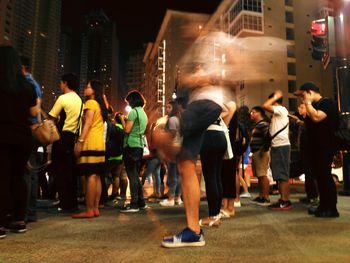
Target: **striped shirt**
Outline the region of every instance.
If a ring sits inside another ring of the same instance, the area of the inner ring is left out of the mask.
[[[256,124],[252,132],[251,137],[250,147],[252,152],[255,152],[259,150],[264,146],[265,138],[269,131],[269,123],[263,120],[262,120],[257,123]]]

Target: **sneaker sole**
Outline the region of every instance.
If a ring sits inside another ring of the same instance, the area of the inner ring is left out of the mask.
[[[10,228],[10,232],[15,233],[24,233],[28,230],[27,229],[15,230],[11,230]]]
[[[132,209],[128,210],[120,210],[121,213],[136,213],[140,211],[139,209]]]
[[[266,207],[272,204],[270,203],[261,203],[255,202],[255,204],[259,206]]]
[[[176,243],[172,243],[164,242],[164,240],[161,244],[163,247],[168,248],[173,248],[190,247],[200,247],[205,246],[205,241],[195,242],[190,242]]]
[[[294,206],[290,206],[286,207],[282,207],[274,208],[269,208],[270,210],[275,211],[287,211],[292,209],[293,207]]]

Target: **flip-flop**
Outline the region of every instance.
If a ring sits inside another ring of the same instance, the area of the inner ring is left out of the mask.
[[[208,224],[203,224],[203,222],[201,218],[199,221],[199,225],[205,227],[219,227],[220,223],[218,222],[220,222],[220,218],[218,217],[215,218],[211,220],[210,220]]]

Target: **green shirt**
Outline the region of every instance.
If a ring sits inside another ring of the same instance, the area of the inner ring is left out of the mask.
[[[142,136],[145,132],[148,120],[147,116],[145,112],[142,107],[135,107],[129,112],[128,117],[127,117],[129,121],[133,121],[133,126],[131,132],[125,136],[124,143],[124,147],[128,146],[133,148],[135,147],[140,148],[144,148],[144,146],[142,140]]]

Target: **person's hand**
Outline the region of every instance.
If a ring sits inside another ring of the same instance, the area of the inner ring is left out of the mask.
[[[277,100],[283,97],[283,92],[280,90],[276,90],[274,93],[274,99]]]
[[[294,123],[298,121],[300,119],[296,116],[291,114],[288,114],[288,116],[290,120],[290,121]]]
[[[76,158],[80,157],[80,155],[82,148],[83,143],[79,142],[78,141],[75,145],[74,150],[74,154]]]
[[[304,91],[302,95],[303,103],[308,104],[312,103],[313,96],[311,92]]]

